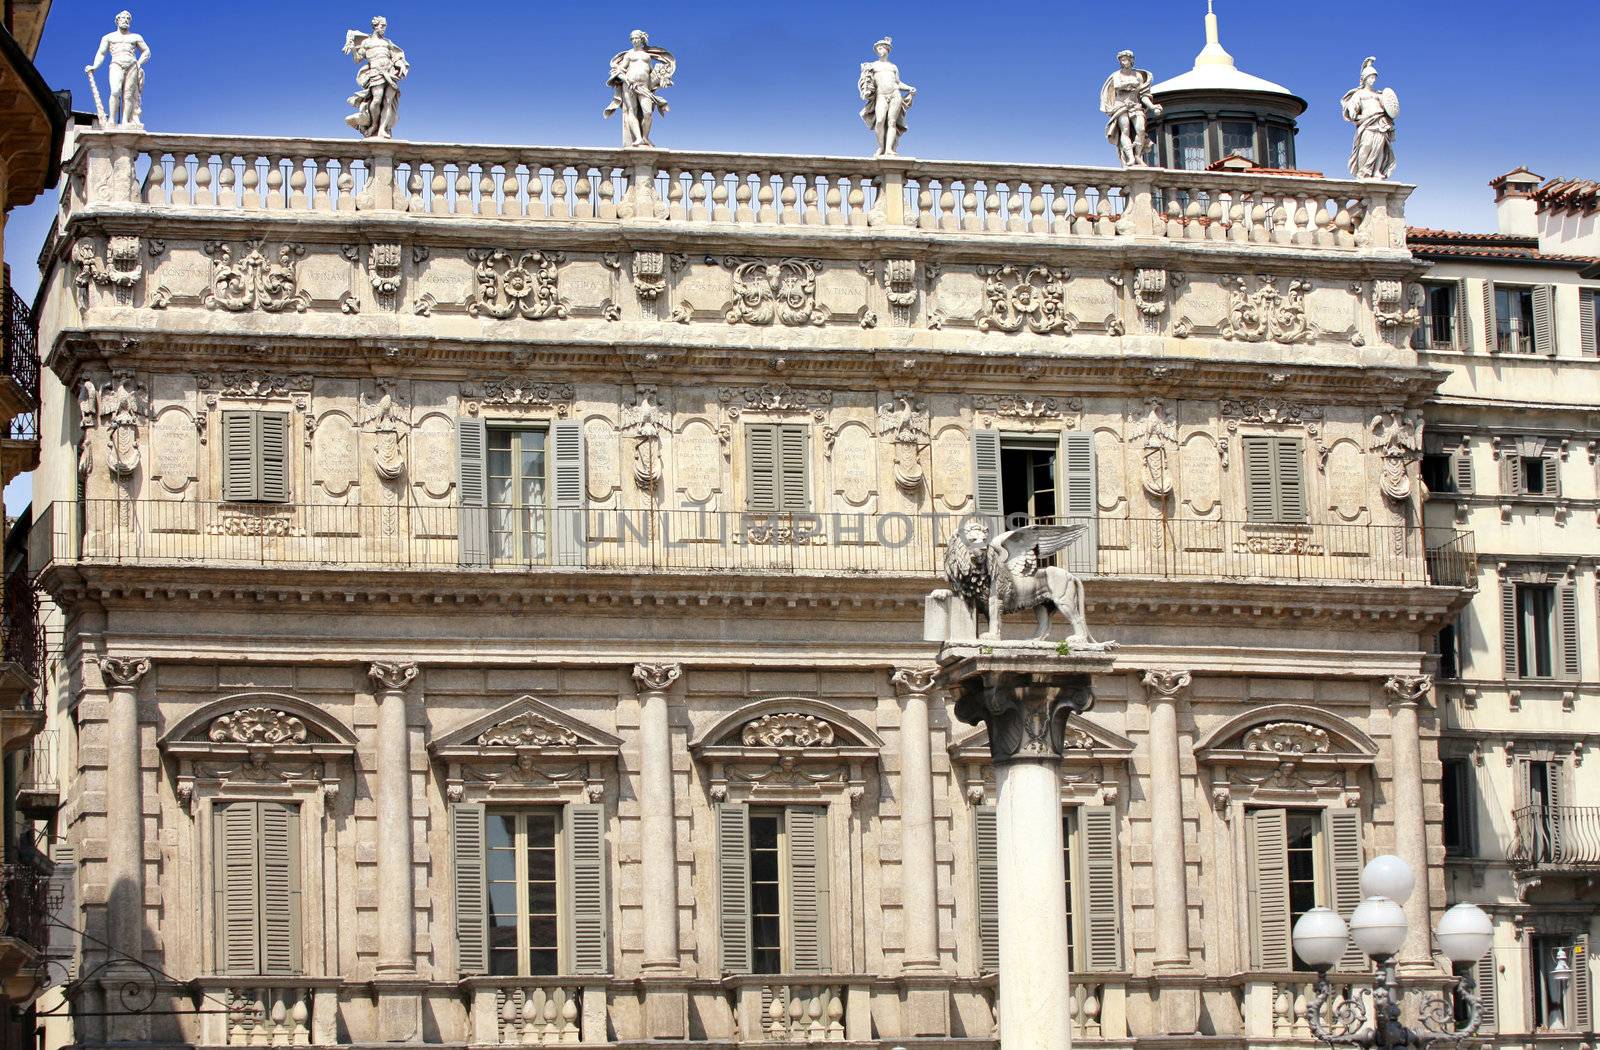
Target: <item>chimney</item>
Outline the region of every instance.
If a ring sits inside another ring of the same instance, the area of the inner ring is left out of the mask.
[[[1503,235],[1531,238],[1538,238],[1538,226],[1536,204],[1531,195],[1543,182],[1543,178],[1525,167],[1519,167],[1490,181],[1489,185],[1495,192],[1498,232]]]

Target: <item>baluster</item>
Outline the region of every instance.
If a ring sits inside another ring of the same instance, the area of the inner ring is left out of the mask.
[[[999,185],[986,183],[984,189],[984,213],[981,225],[981,229],[987,232],[1000,232],[1004,229],[1001,218],[1001,193]]]
[[[578,1021],[579,1012],[576,997],[571,991],[563,991],[561,1009],[561,1028],[562,1042],[573,1043],[579,1042],[581,1038],[581,1031]]]
[[[456,215],[470,215],[473,209],[471,197],[473,181],[470,174],[470,163],[464,159],[460,159],[455,164],[456,175],[454,181],[454,191],[455,197],[453,210]]]
[[[544,176],[544,165],[531,161],[526,163],[526,189],[518,194],[523,202],[523,214],[530,219],[545,219],[548,214],[547,209]],[[508,167],[508,179],[513,177]],[[522,190],[518,179],[518,189]]]
[[[1226,230],[1223,224],[1224,212],[1220,190],[1207,190],[1206,221],[1203,225],[1206,240],[1213,241],[1219,241],[1226,239]]]
[[[253,154],[243,155],[242,202],[242,208],[247,211],[259,210],[263,204],[259,193],[260,177],[258,163],[260,158]]]
[[[234,156],[227,153],[220,154],[217,176],[217,193],[216,202],[219,208],[234,208],[238,204],[235,189],[236,176],[234,166]]]
[[[572,177],[568,166],[552,166],[552,176],[550,188],[551,196],[549,215],[551,219],[562,220],[572,217],[568,198],[572,188]]]
[[[587,168],[580,168],[577,173],[575,187],[576,217],[590,219],[595,218],[596,212],[593,185]]]
[[[271,1023],[270,1010],[267,989],[256,989],[251,992],[255,1004],[254,1025],[251,1034],[251,1045],[270,1045],[271,1041],[270,1027]]]
[[[802,223],[804,218],[798,207],[799,195],[795,185],[796,176],[789,174],[779,174],[778,220],[781,224],[790,225]]]
[[[173,166],[170,179],[170,201],[176,205],[187,205],[192,203],[188,189],[189,180],[188,155],[182,153],[173,155]]]
[[[822,1019],[824,1015],[824,1002],[827,992],[826,988],[810,990],[807,1002],[807,1016],[806,1035],[807,1041],[825,1041],[827,1033],[825,1025]]]
[[[740,173],[735,173],[735,200],[736,204],[735,221],[739,223],[754,223],[756,216],[751,206],[753,191],[746,174]]]
[[[142,191],[142,198],[146,204],[167,204],[164,184],[166,176],[165,167],[165,153],[154,152],[148,155],[150,161]]]
[[[306,157],[290,157],[289,161],[288,194],[288,209],[302,211],[309,209],[309,204],[306,189],[308,181],[305,170]]]
[[[827,1013],[828,1021],[828,1037],[830,1041],[843,1041],[845,1029],[843,1021],[845,1010],[842,989],[830,989],[828,995]]]
[[[212,156],[208,153],[201,153],[196,155],[196,168],[194,178],[194,204],[198,207],[211,207],[215,203],[211,188],[213,177],[211,166]]]
[[[702,222],[709,221],[710,215],[707,205],[707,187],[703,173],[696,171],[691,171],[688,194],[689,205],[688,212],[688,220],[696,222]]]
[[[598,186],[598,196],[597,213],[598,217],[604,220],[614,220],[617,216],[617,203],[619,196],[618,183],[613,177],[609,168],[604,168],[600,170],[601,180]]]
[[[1114,214],[1111,190],[1110,186],[1091,187],[1097,196],[1096,212],[1098,217],[1099,232],[1101,236],[1116,236],[1118,217]]]
[[[513,1041],[517,1034],[516,1030],[520,1014],[520,1010],[512,992],[506,989],[499,989],[496,993],[499,1000],[499,1008],[498,1013],[500,1028],[497,1041],[504,1043]]]
[[[331,159],[313,160],[312,197],[311,206],[314,211],[334,211],[331,196],[332,179],[330,172]]]
[[[686,205],[688,196],[685,185],[684,177],[685,173],[680,169],[673,168],[668,170],[668,219],[675,221],[686,221],[689,215]]]
[[[1249,225],[1248,240],[1254,243],[1261,243],[1269,240],[1271,232],[1268,221],[1269,213],[1261,194],[1258,190],[1250,195],[1248,206]]]
[[[849,220],[848,225],[852,227],[866,227],[869,222],[866,205],[866,192],[862,180],[856,177],[849,177],[847,180],[849,187],[847,202],[849,210]]]
[[[948,231],[955,231],[958,227],[958,218],[956,206],[956,197],[949,180],[939,180],[937,229]]]
[[[279,989],[268,993],[271,997],[272,1003],[270,1013],[270,1029],[268,1035],[268,1042],[272,1045],[286,1045],[288,1041],[288,1012],[285,1000],[285,993]]]
[[[767,1020],[768,1034],[777,1039],[782,1039],[787,1030],[786,1011],[786,1005],[781,988],[775,988],[768,989],[770,1000],[767,1009]]]
[[[1050,223],[1048,215],[1049,203],[1048,197],[1053,198],[1059,191],[1059,187],[1042,181],[1032,184],[1028,205],[1029,218],[1026,229],[1037,234],[1048,234]]]
[[[792,987],[788,989],[788,1033],[791,1041],[802,1041],[804,1037],[805,1025],[806,1005],[804,999],[804,989]]]
[[[1095,221],[1090,219],[1091,209],[1089,198],[1089,186],[1085,184],[1079,184],[1074,187],[1073,218],[1071,233],[1080,236],[1088,236],[1094,233]]]
[[[304,994],[296,990],[295,995],[295,1000],[290,1013],[290,1018],[292,1025],[289,1042],[293,1045],[305,1045],[309,1043],[309,1032],[308,1027],[310,1010]]]
[[[757,185],[758,221],[763,224],[775,224],[777,220],[777,213],[774,207],[774,189],[772,184],[773,174],[766,171],[756,172]]]
[[[1294,207],[1292,220],[1293,226],[1292,244],[1307,245],[1313,243],[1314,235],[1308,230],[1309,214],[1305,197],[1297,194],[1292,197]]]
[[[282,210],[285,206],[284,186],[285,182],[281,157],[270,155],[266,159],[266,191],[264,204],[267,210]]]
[[[706,188],[710,202],[707,217],[709,221],[722,222],[730,221],[732,217],[728,206],[729,192],[727,185],[727,171],[714,170],[706,173],[708,184]]]
[[[495,176],[491,165],[486,162],[478,166],[477,197],[476,201],[470,200],[470,194],[458,196],[458,207],[465,200],[471,205],[474,214],[496,216],[501,212],[496,198]]]
[[[521,1011],[520,1042],[525,1045],[533,1045],[539,1041],[538,1028],[541,1012],[534,999],[543,996],[542,990],[535,989],[531,995],[524,989],[522,993],[523,998]]]
[[[1005,199],[1006,227],[1007,232],[1018,233],[1026,231],[1022,217],[1026,194],[1031,188],[1028,183],[1019,182],[1007,183],[1005,190]]]

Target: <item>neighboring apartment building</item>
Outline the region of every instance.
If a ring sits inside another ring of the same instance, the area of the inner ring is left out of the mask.
[[[44,648],[39,605],[26,562],[29,519],[25,513],[17,522],[7,520],[0,584],[0,745],[4,768],[0,819],[0,1048],[34,1046],[33,1003],[48,982],[44,963],[50,935],[44,920],[50,896],[52,866],[48,853],[48,838],[35,836],[34,819],[52,815],[41,778],[51,752],[34,739],[46,720],[37,688]],[[14,208],[31,203],[56,183],[68,108],[47,86],[33,63],[50,4],[47,0],[10,0],[0,18],[0,252],[5,246],[5,217]],[[8,266],[0,277],[0,487],[38,466],[39,357],[36,324],[31,307],[13,287]]]
[[[1470,530],[1476,537],[1482,571],[1478,593],[1438,640],[1445,847],[1449,895],[1493,906],[1499,929],[1494,955],[1497,1029],[1510,1040],[1564,1032],[1594,1038],[1588,959],[1600,900],[1600,776],[1588,755],[1598,738],[1592,723],[1600,703],[1600,632],[1597,628],[1597,558],[1600,554],[1600,420],[1600,361],[1596,348],[1600,244],[1595,228],[1600,186],[1593,182],[1551,180],[1520,168],[1493,180],[1500,226],[1495,234],[1413,229],[1408,236],[1414,255],[1434,263],[1424,280],[1424,320],[1413,339],[1423,362],[1449,372],[1429,407],[1424,470],[1429,528]]]

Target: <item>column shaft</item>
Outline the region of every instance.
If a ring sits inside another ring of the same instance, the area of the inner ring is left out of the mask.
[[[1160,967],[1188,967],[1190,960],[1187,890],[1182,812],[1182,787],[1175,696],[1154,692],[1150,709],[1150,776],[1152,855],[1154,892],[1155,966]]]
[[[1069,960],[1058,761],[1026,758],[997,766],[997,807],[999,930],[1001,988],[999,1045],[1007,1050],[1066,1050],[1071,1044]]]
[[[907,692],[900,729],[901,755],[900,788],[902,843],[902,904],[905,934],[904,969],[938,969],[939,961],[931,749],[927,692]]]
[[[646,969],[677,970],[679,966],[677,878],[672,757],[667,697],[664,691],[650,689],[641,694],[640,820],[641,840],[641,873],[644,915],[643,964]]]
[[[414,971],[414,932],[413,843],[406,697],[402,688],[385,687],[380,691],[377,733],[377,830],[379,939],[378,971],[388,973],[409,973]]]
[[[1420,754],[1418,706],[1413,701],[1399,701],[1391,707],[1391,727],[1393,810],[1397,854],[1410,865],[1416,876],[1416,887],[1405,905],[1409,931],[1399,957],[1403,964],[1426,965],[1430,960],[1430,919],[1424,802]]]
[[[115,685],[111,688],[107,716],[107,779],[106,790],[108,925],[112,948],[137,960],[142,954],[144,925],[144,877],[142,793],[137,684]]]

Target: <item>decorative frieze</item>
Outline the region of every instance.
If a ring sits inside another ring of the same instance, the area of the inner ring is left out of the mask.
[[[830,389],[798,388],[779,383],[750,388],[722,388],[719,392],[719,402],[731,419],[738,419],[743,412],[767,413],[771,414],[810,413],[817,422],[822,422],[833,405],[834,395]]]
[[[774,712],[759,717],[746,724],[741,733],[741,743],[747,747],[778,748],[810,748],[831,746],[835,739],[834,729],[829,723],[815,716],[796,712]]]
[[[1008,264],[999,266],[978,266],[978,274],[985,278],[983,301],[976,323],[980,331],[1018,332],[1025,328],[1036,334],[1060,333],[1070,335],[1077,327],[1078,319],[1065,308],[1065,281],[1069,274],[1067,270],[1041,265],[1022,266]]]
[[[973,395],[973,410],[981,416],[985,428],[992,427],[996,419],[1005,419],[1020,422],[1060,422],[1067,426],[1075,425],[1082,408],[1082,399],[1047,396],[1034,397],[1018,394],[997,394],[982,393]]]
[[[289,398],[311,392],[314,378],[308,373],[276,374],[260,370],[248,369],[237,371],[223,371],[219,376],[217,391],[220,396],[253,399]]]
[[[475,416],[486,406],[550,409],[558,416],[564,418],[569,414],[575,394],[574,384],[531,380],[521,377],[488,377],[480,382],[463,384],[460,395],[467,414]]]
[[[1377,279],[1372,282],[1372,307],[1374,318],[1379,328],[1385,330],[1416,326],[1421,320],[1420,308],[1421,288],[1415,285],[1409,286],[1409,302],[1408,297],[1408,287],[1403,281],[1392,279]]]
[[[1275,722],[1263,724],[1248,731],[1243,738],[1243,750],[1287,755],[1326,754],[1331,749],[1327,731],[1309,724],[1294,722]]]
[[[788,327],[821,326],[827,322],[831,312],[816,300],[817,278],[822,269],[821,261],[790,258],[773,263],[756,260],[741,260],[729,257],[722,263],[732,270],[734,299],[726,313],[727,323],[767,326],[777,323]]]
[[[311,301],[311,294],[298,286],[298,262],[306,253],[301,245],[289,241],[278,248],[275,262],[265,250],[263,240],[249,241],[241,258],[235,262],[232,248],[222,241],[208,241],[203,250],[212,260],[210,284],[200,299],[204,307],[232,312],[248,312],[258,310],[269,313],[305,312]]]
[[[369,281],[380,306],[388,310],[394,309],[403,280],[402,259],[402,246],[396,242],[374,243],[368,251],[367,268]]]
[[[1252,342],[1270,341],[1291,344],[1309,340],[1314,337],[1314,330],[1306,318],[1305,294],[1311,287],[1309,280],[1295,278],[1288,281],[1286,290],[1280,292],[1276,279],[1269,274],[1256,277],[1256,288],[1252,291],[1246,278],[1240,276],[1225,278],[1223,284],[1229,288],[1227,318],[1220,333],[1224,339]]]
[[[475,265],[475,290],[467,299],[466,310],[471,317],[485,316],[501,320],[517,317],[531,320],[568,317],[570,304],[558,294],[559,264],[564,261],[563,253],[532,250],[516,253],[503,249],[472,249],[466,255]]]
[[[303,720],[283,710],[264,706],[253,706],[227,713],[213,720],[207,732],[207,739],[217,743],[260,744],[271,745],[306,743],[307,728]]]
[[[1322,428],[1326,418],[1326,411],[1322,406],[1310,405],[1281,398],[1263,397],[1251,399],[1223,399],[1220,403],[1220,416],[1228,434],[1236,435],[1241,424],[1254,424],[1270,426],[1296,426],[1304,428],[1316,452],[1319,470],[1325,466],[1331,448],[1322,441]]]
[[[886,299],[890,306],[892,326],[905,329],[911,325],[916,296],[916,261],[911,259],[889,259],[885,261],[883,278]]]
[[[74,282],[81,288],[87,289],[91,285],[113,288],[117,305],[132,305],[132,288],[142,280],[144,273],[140,260],[141,242],[137,236],[115,235],[107,238],[103,258],[97,253],[93,243],[88,240],[80,240],[73,246],[72,259],[79,269]]]
[[[671,253],[658,250],[637,250],[633,256],[632,275],[633,287],[638,298],[645,302],[655,302],[666,289],[668,267],[674,274],[687,265],[687,255],[680,252]]]

